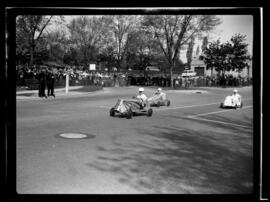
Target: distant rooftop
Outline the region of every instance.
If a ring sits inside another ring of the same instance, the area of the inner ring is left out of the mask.
[[[201,66],[205,66],[207,65],[203,62],[205,61],[203,61],[198,58],[193,58],[191,64],[191,66],[199,66],[197,67]]]

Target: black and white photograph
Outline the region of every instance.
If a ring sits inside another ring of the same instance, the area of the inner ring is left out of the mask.
[[[96,12],[86,9],[81,13],[32,13],[22,12],[16,15],[15,22],[14,57],[13,61],[16,87],[16,127],[15,132],[16,194],[90,194],[126,194],[235,195],[252,195],[256,189],[254,157],[256,149],[254,145],[255,133],[254,96],[255,70],[261,71],[258,53],[254,47],[255,42],[260,44],[260,33],[254,32],[256,23],[253,12],[224,12],[214,9],[207,12],[190,8],[137,9],[138,13],[115,8],[118,12],[110,12],[114,9],[103,9]]]

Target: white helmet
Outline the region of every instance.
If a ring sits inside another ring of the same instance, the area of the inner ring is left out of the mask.
[[[160,88],[156,89],[159,91],[162,91],[162,89]]]
[[[235,88],[233,92],[236,93],[239,91],[236,89]]]
[[[137,91],[142,92],[144,91],[144,88],[138,88],[140,89]]]

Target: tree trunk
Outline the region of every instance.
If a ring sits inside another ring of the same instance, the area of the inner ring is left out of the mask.
[[[222,76],[223,80],[222,78],[223,82],[223,87],[227,86],[226,85],[225,74],[225,70],[223,68],[222,72]]]
[[[117,62],[118,67],[117,70],[119,72],[122,66],[121,65],[120,57]]]
[[[32,66],[34,61],[34,57],[33,54],[34,56],[34,51],[35,47],[33,46],[31,46],[30,49],[30,61],[29,64],[31,68]]]
[[[170,76],[171,84],[171,88],[173,88],[173,69],[175,65],[175,64],[171,65],[170,66]]]

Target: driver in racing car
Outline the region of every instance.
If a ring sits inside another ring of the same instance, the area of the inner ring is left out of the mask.
[[[144,89],[145,88],[139,88],[137,96],[134,97],[139,100],[140,100],[140,104],[144,107],[146,106],[147,102],[147,97],[144,93],[143,95]]]
[[[163,91],[162,93],[162,89],[160,88],[158,88],[156,92],[154,94],[156,97],[157,95],[159,99],[160,97],[162,101],[165,101],[166,99],[166,95]]]
[[[124,103],[126,103],[130,106],[135,109],[139,108],[142,109],[147,106],[147,98],[145,94],[143,94],[144,90],[144,88],[139,88],[138,93],[136,96],[132,96],[132,99],[126,99],[125,98]]]
[[[236,89],[234,89],[232,97],[233,104],[234,104],[238,107],[242,106],[241,105],[241,97],[238,93],[238,90]]]

